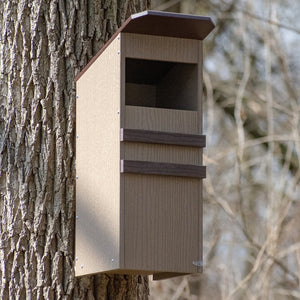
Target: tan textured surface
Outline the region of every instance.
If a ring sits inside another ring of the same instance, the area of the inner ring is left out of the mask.
[[[159,60],[171,61],[187,63],[197,63],[198,59],[198,41],[196,40],[167,37],[154,36],[137,34],[127,33],[121,33],[122,37],[125,37],[124,42],[124,49],[126,57],[146,59]]]
[[[120,48],[120,40],[115,39],[111,44],[80,79],[77,83],[77,92],[79,96],[77,103],[77,133],[78,137],[76,146],[77,150],[76,167],[78,178],[76,188],[76,213],[78,217],[76,221],[76,255],[78,259],[76,263],[76,275],[82,275],[111,269],[119,268],[119,246],[120,176],[119,172],[120,150],[120,140],[119,136],[120,128],[120,89],[120,56],[118,52]]]
[[[136,129],[154,130],[171,132],[184,133],[197,134],[199,133],[198,128],[199,127],[198,114],[196,111],[185,111],[170,109],[162,109],[145,107],[131,106],[125,106],[125,128]]]
[[[133,269],[142,269],[167,272],[181,272],[186,273],[197,272],[197,267],[193,265],[193,261],[199,261],[199,240],[200,234],[198,225],[199,221],[199,179],[187,179],[178,177],[162,176],[151,176],[126,174],[125,181],[125,267]]]
[[[154,144],[138,143],[134,143],[126,142],[124,144],[125,150],[125,154],[123,159],[128,160],[149,161],[156,162],[175,163],[195,165],[201,165],[200,155],[201,151],[201,148],[193,147],[189,147],[168,145]]]

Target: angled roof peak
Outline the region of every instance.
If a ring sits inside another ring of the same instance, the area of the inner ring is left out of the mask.
[[[168,12],[147,10],[142,12],[131,15],[122,25],[111,38],[75,78],[76,82],[88,68],[116,37],[119,33],[123,32],[140,34],[173,37],[191,39],[202,40],[206,38],[209,33],[213,30],[215,26],[211,18],[203,16],[184,14]]]

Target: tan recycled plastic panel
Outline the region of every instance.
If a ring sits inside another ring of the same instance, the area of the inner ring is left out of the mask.
[[[193,273],[197,272],[197,266],[193,263],[199,260],[199,242],[200,234],[198,225],[200,216],[198,214],[200,202],[199,199],[199,179],[184,178],[180,177],[126,174],[125,182],[125,268],[152,270],[158,272],[168,272]]]
[[[199,134],[199,126],[198,111],[188,111],[171,109],[159,108],[146,107],[132,106],[125,106],[125,128],[134,129],[152,130],[161,131],[181,133],[194,134]]]
[[[199,41],[190,39],[186,39],[170,37],[156,36],[145,35],[141,34],[125,33],[121,33],[121,36],[124,37],[124,47],[123,51],[125,51],[124,55],[131,58],[146,59],[168,61],[180,62],[185,63],[198,63],[198,47]]]
[[[120,77],[120,40],[115,39],[82,77],[77,81],[77,92],[79,97],[77,101],[77,133],[78,137],[76,145],[76,171],[78,177],[76,187],[76,214],[78,218],[76,222],[76,237],[75,250],[77,259],[76,264],[76,276],[98,272],[102,270],[119,269],[119,260],[120,238],[119,240],[120,217],[120,133]]]
[[[201,165],[201,161],[200,157],[201,155],[202,149],[195,147],[177,146],[171,145],[153,144],[141,143],[126,142],[124,145],[125,151],[124,160],[130,160],[147,161],[156,162],[171,163],[180,164]]]

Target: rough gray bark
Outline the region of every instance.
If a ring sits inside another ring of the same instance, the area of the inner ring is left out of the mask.
[[[103,274],[75,279],[74,273],[75,173],[75,86],[74,77],[85,65],[130,14],[147,8],[149,0],[48,0],[8,0],[0,2],[0,299],[146,299],[148,294],[148,283],[146,277],[136,276],[108,276]]]

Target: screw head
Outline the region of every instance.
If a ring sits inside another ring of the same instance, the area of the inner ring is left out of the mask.
[[[81,269],[83,269],[83,265],[81,265]]]
[[[111,262],[114,262],[114,259],[112,257]]]
[[[76,216],[76,219],[79,219],[79,216]]]

